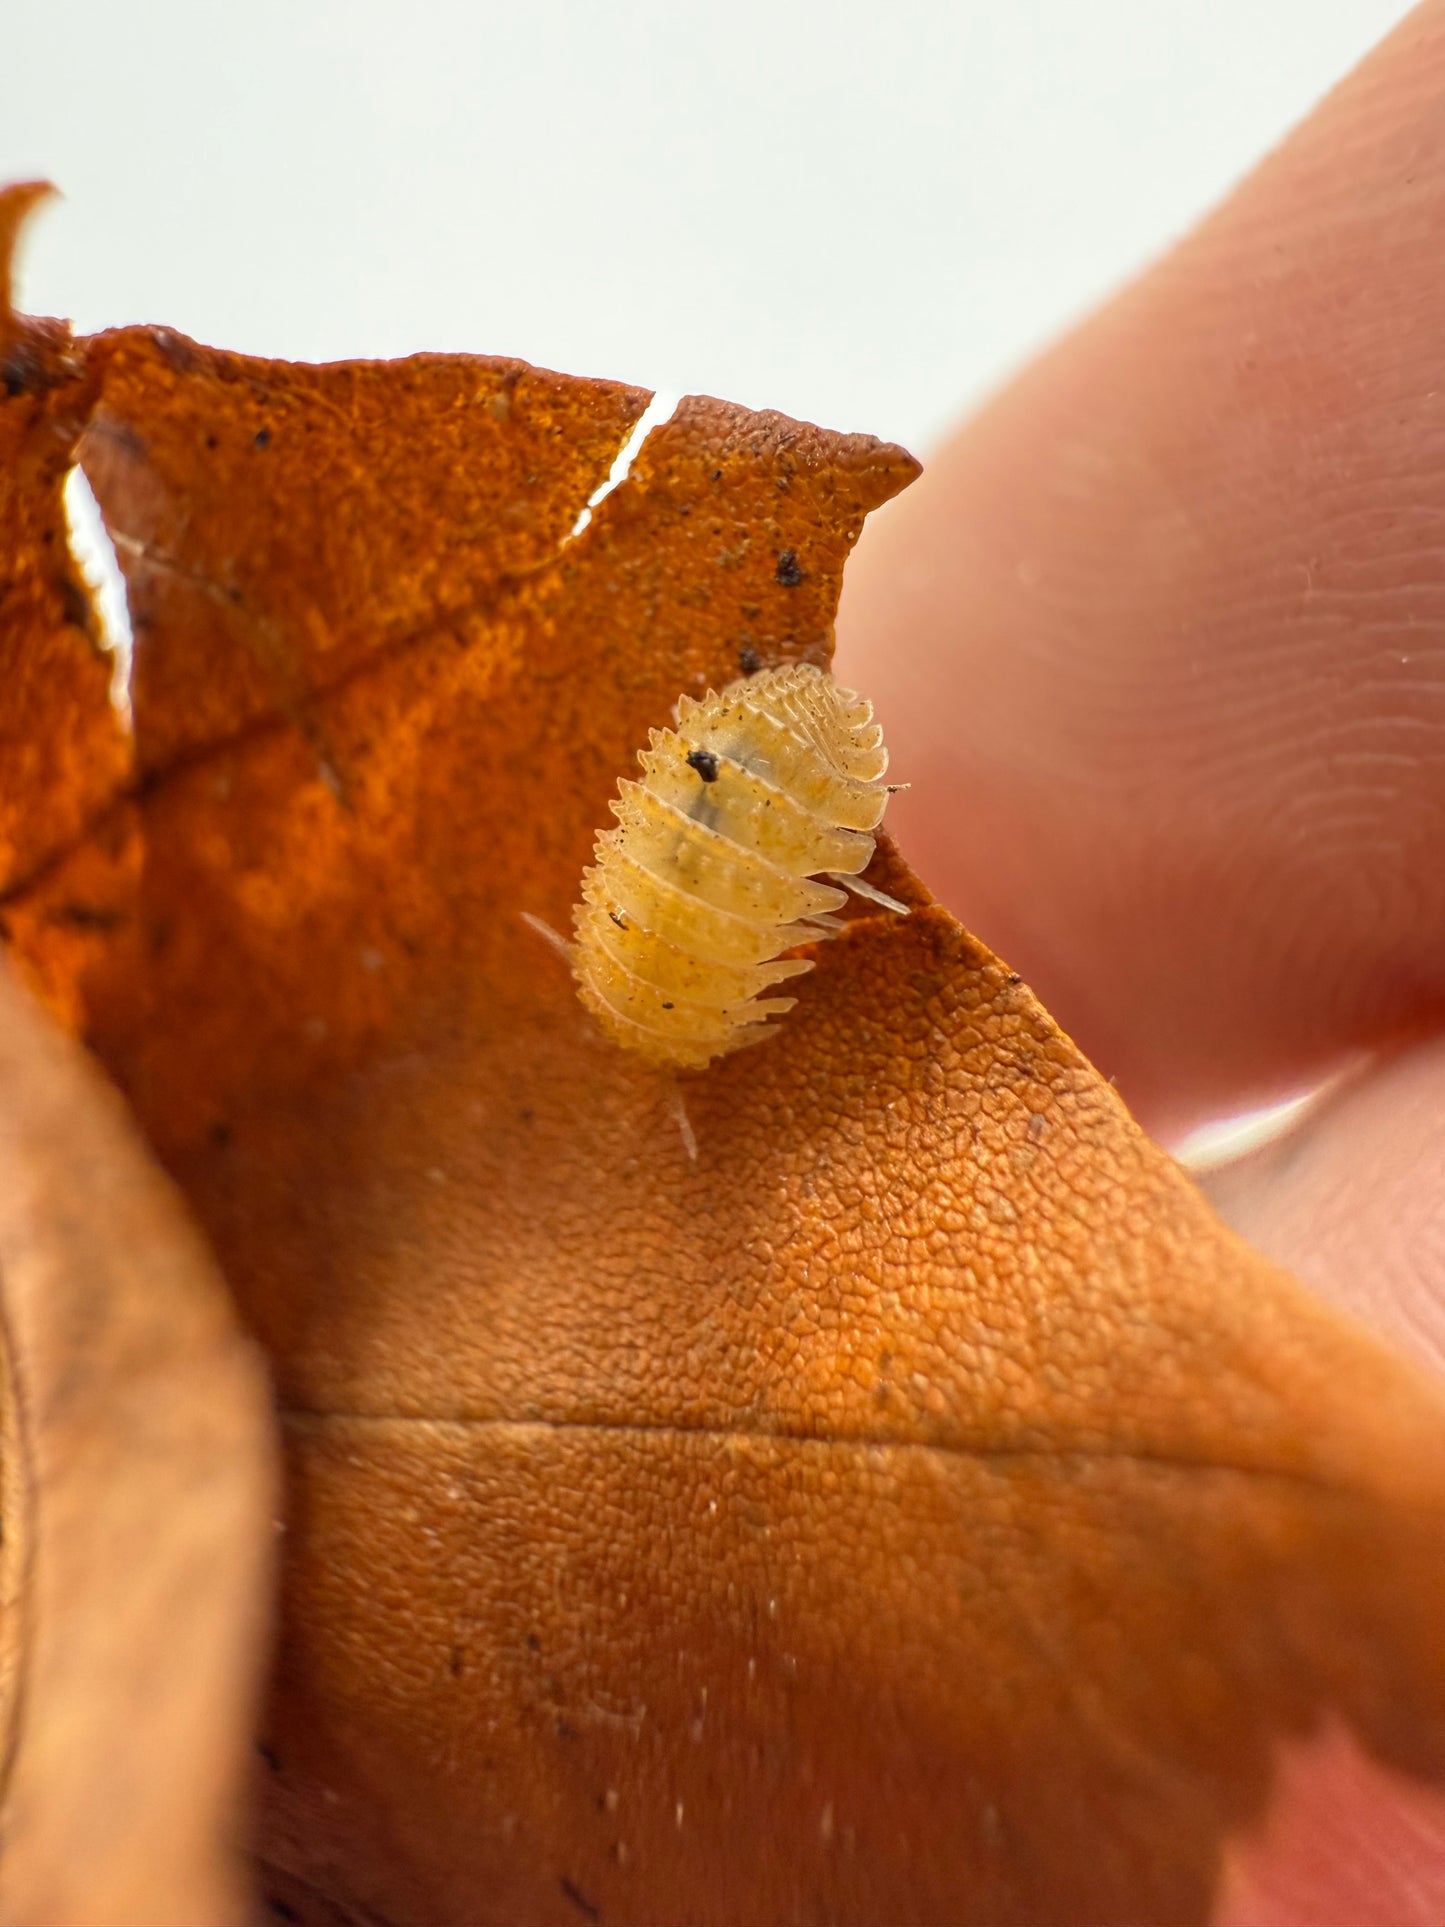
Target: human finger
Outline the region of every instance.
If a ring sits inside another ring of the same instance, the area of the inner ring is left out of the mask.
[[[1346,1055],[1435,1028],[1445,1010],[1445,335],[1445,4],[1419,9],[1200,230],[984,409],[860,545],[844,599],[839,670],[875,697],[908,790],[893,817],[911,859],[962,919],[1020,968],[1151,1127],[1164,1131],[1297,1084]]]

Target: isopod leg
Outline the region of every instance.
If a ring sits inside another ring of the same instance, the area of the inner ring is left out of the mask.
[[[689,1162],[696,1163],[698,1158],[698,1146],[696,1136],[687,1112],[681,1086],[670,1076],[664,1080],[668,1103],[677,1124]]]
[[[574,947],[546,921],[530,913],[524,911],[519,913],[521,920],[540,936],[571,965]]]
[[[909,915],[909,906],[896,899],[856,876],[833,875],[830,880],[837,882],[859,897],[901,915]]]
[[[803,932],[798,942],[812,942],[830,940],[845,933],[849,927],[848,922],[825,911],[812,916],[800,919],[794,927]]]

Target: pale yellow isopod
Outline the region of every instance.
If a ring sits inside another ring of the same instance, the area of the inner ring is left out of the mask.
[[[796,999],[766,994],[813,965],[781,954],[833,931],[846,888],[903,915],[907,907],[861,881],[888,798],[887,753],[869,703],[816,667],[797,663],[765,671],[698,699],[680,698],[675,729],[652,730],[640,780],[623,780],[611,808],[618,824],[597,837],[594,862],[584,874],[569,955],[582,1001],[610,1038],[661,1068],[692,1069],[774,1034],[769,1019],[788,1010]]]

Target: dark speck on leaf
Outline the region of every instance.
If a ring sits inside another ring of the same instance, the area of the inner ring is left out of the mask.
[[[570,1879],[564,1876],[560,1880],[561,1892],[589,1921],[598,1922],[601,1918],[600,1909],[584,1895]]]
[[[799,564],[796,552],[790,549],[780,553],[775,573],[776,579],[780,585],[790,588],[798,587],[804,579],[804,573]]]
[[[750,645],[743,645],[738,652],[739,667],[744,676],[754,676],[762,667],[762,659],[757,650]]]
[[[257,1752],[268,1768],[273,1772],[281,1772],[281,1760],[275,1749],[265,1741],[257,1741]]]
[[[713,752],[703,749],[698,749],[691,752],[686,759],[687,764],[694,769],[704,783],[711,784],[718,779],[718,758]]]
[[[211,1125],[209,1136],[211,1143],[218,1148],[223,1149],[229,1147],[233,1140],[233,1129],[226,1121],[217,1121]]]
[[[79,584],[68,576],[62,576],[57,584],[67,620],[71,625],[85,633],[91,633],[92,613],[88,597]]]
[[[672,1002],[664,1001],[661,1007],[665,1010],[671,1010],[675,1008],[674,1004]]]
[[[90,932],[107,932],[119,928],[125,920],[123,912],[110,906],[89,904],[77,901],[65,901],[48,912],[48,921],[79,931]]]
[[[101,414],[92,425],[91,434],[105,442],[129,461],[143,461],[147,454],[147,443],[129,424]]]
[[[200,364],[201,357],[194,345],[170,329],[162,327],[150,329],[150,339],[159,354],[175,371],[186,374],[193,372]]]
[[[617,911],[609,910],[608,914],[611,921],[620,929],[625,929],[628,927],[624,916]]]
[[[1018,985],[1022,980],[1020,973],[1014,972],[1007,973],[1006,981],[1008,985],[1013,986]]]
[[[12,344],[0,364],[0,382],[7,396],[12,398],[27,392],[39,393],[65,379],[63,370],[57,369],[38,345],[21,340]]]
[[[12,351],[0,367],[0,379],[3,383],[6,396],[13,399],[25,391],[33,378],[33,365],[23,354],[21,350],[17,349]]]
[[[299,1923],[302,1917],[288,1903],[276,1896],[269,1896],[266,1901],[267,1910],[276,1918],[286,1922]]]
[[[269,447],[271,439],[270,429],[264,426],[254,433],[253,446],[257,449],[263,451]]]

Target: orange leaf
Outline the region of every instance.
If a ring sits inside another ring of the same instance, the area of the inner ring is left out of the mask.
[[[74,839],[122,780],[127,763],[126,745],[108,700],[110,669],[96,644],[88,601],[69,558],[60,490],[94,399],[94,381],[64,325],[17,315],[11,305],[11,259],[22,221],[51,191],[42,183],[0,191],[0,689],[0,877],[23,875]]]
[[[617,779],[673,704],[760,662],[827,661],[841,568],[864,516],[915,472],[901,450],[694,398],[648,439],[627,477],[571,535],[646,397],[469,356],[316,369],[253,361],[134,329],[89,345],[97,399],[82,453],[128,574],[137,633],[135,777],[96,829],[46,864],[13,870],[4,908],[18,954],[100,1053],[198,1214],[282,1387],[292,1491],[263,1841],[285,1917],[461,1924],[485,1920],[1202,1921],[1227,1835],[1260,1817],[1280,1742],[1334,1719],[1408,1773],[1445,1772],[1445,1415],[1437,1389],[1233,1240],[1018,981],[931,902],[885,846],[872,874],[916,906],[907,920],[869,910],[826,947],[775,1040],[683,1081],[700,1157],[689,1163],[660,1077],[599,1038],[524,911],[562,926]]]

